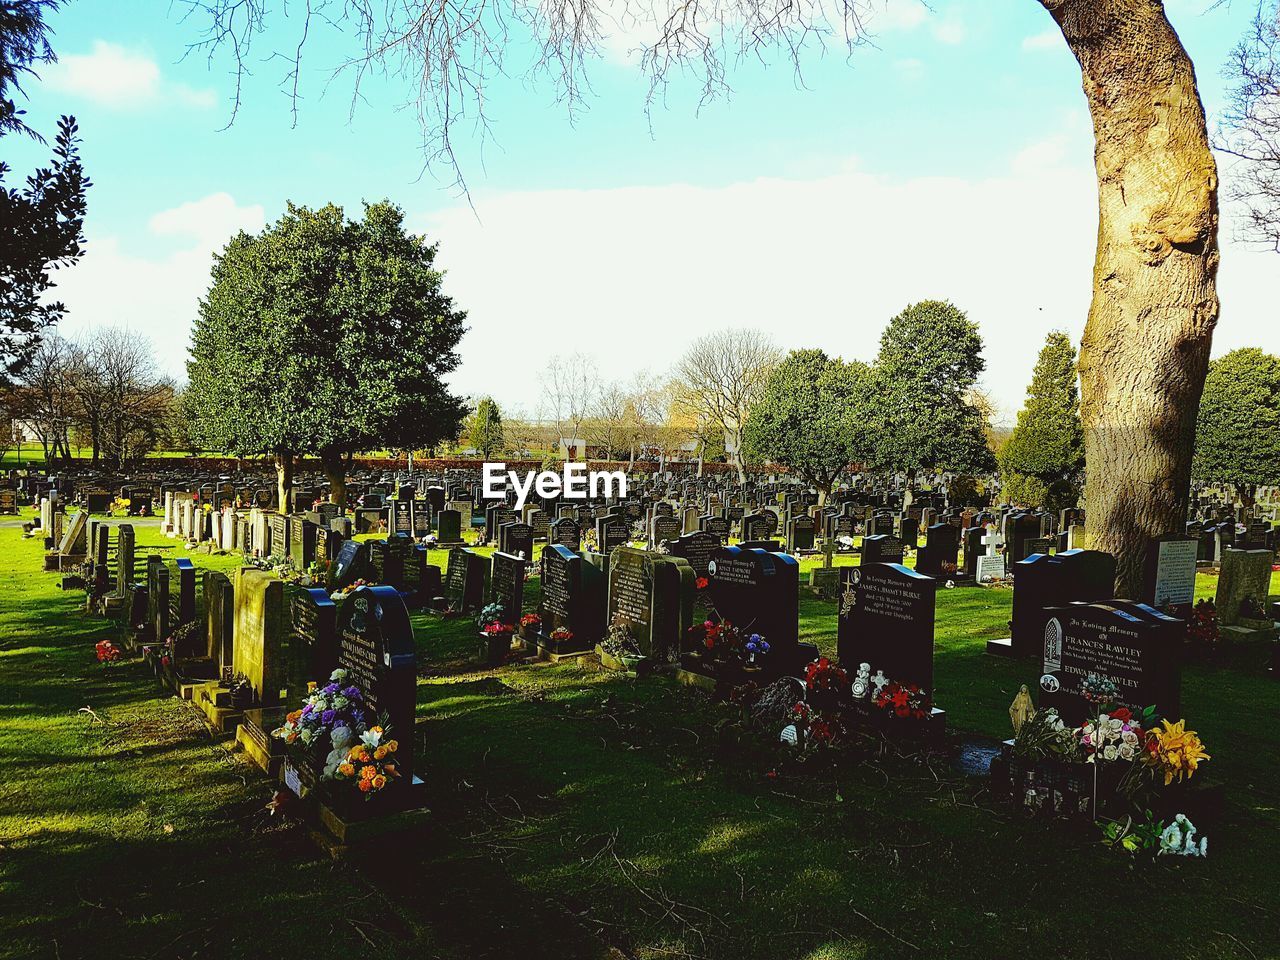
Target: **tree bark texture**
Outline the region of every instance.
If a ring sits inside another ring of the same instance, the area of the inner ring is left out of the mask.
[[[330,485],[329,501],[345,509],[347,497],[346,478],[346,459],[341,452],[333,451],[326,451],[321,454],[321,466]],[[410,451],[410,465],[412,462],[412,455]]]
[[[1208,364],[1212,334],[1220,308],[1215,283],[1218,265],[1218,180],[1193,66],[1159,0],[1039,0],[1055,19],[1079,64],[1095,131],[1095,162],[1099,188],[1099,228],[1091,307],[1080,351],[1081,405],[1087,459],[1086,522],[1093,547],[1115,554],[1118,561],[1117,590],[1120,596],[1138,597],[1147,538],[1185,529],[1196,414]]]

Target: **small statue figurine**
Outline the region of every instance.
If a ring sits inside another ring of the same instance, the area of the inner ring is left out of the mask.
[[[882,669],[878,669],[875,674],[871,679],[874,689],[874,694],[877,699],[879,697],[884,687],[889,683],[889,679],[885,676]]]
[[[1019,734],[1022,726],[1035,715],[1036,709],[1029,693],[1028,687],[1023,683],[1009,709],[1009,714],[1012,722],[1015,739]]]
[[[870,675],[870,664],[865,662],[859,665],[858,671],[852,683],[852,694],[855,700],[865,699],[869,692],[871,680]]]

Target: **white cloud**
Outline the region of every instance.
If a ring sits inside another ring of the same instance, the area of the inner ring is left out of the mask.
[[[184,372],[190,325],[197,311],[197,300],[207,290],[213,254],[239,229],[260,230],[265,223],[261,205],[238,205],[230,195],[222,192],[157,213],[148,221],[151,234],[171,240],[171,252],[159,257],[145,257],[129,250],[117,237],[89,235],[86,255],[75,267],[55,274],[58,285],[52,294],[68,304],[68,315],[59,330],[69,336],[95,326],[122,326],[150,337],[162,367],[180,378]]]
[[[964,24],[958,19],[950,19],[938,23],[932,27],[932,33],[935,39],[940,43],[948,45],[957,45],[963,43],[967,37],[967,30]]]
[[[696,335],[733,325],[765,329],[784,347],[818,346],[836,355],[871,359],[886,321],[909,303],[928,298],[952,299],[980,324],[986,343],[987,385],[1010,416],[1020,406],[1037,352],[1048,330],[1065,328],[1078,342],[1089,306],[1096,225],[1096,191],[1087,128],[1068,122],[1064,133],[1024,149],[1005,172],[985,179],[934,177],[902,179],[849,167],[815,179],[763,179],[713,188],[683,185],[476,195],[478,218],[467,208],[451,209],[417,220],[440,245],[440,264],[447,270],[446,289],[468,312],[472,332],[462,343],[463,364],[452,382],[467,394],[493,393],[501,402],[533,411],[539,394],[539,372],[557,352],[589,352],[609,379],[627,379],[636,369],[668,370]],[[1280,353],[1280,333],[1264,325],[1269,290],[1274,293],[1274,260],[1227,246],[1220,275],[1224,310],[1217,353],[1248,340]]]
[[[95,40],[89,53],[64,55],[44,72],[43,80],[54,90],[79,96],[112,109],[139,109],[168,101],[187,107],[208,108],[216,104],[216,95],[211,89],[196,89],[182,83],[166,81],[155,61],[145,53],[102,40]]]
[[[1024,51],[1066,50],[1067,48],[1061,32],[1056,28],[1050,28],[1041,33],[1026,37],[1022,42],[1021,46]]]

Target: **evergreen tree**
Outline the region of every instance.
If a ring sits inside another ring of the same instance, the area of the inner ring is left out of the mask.
[[[950,470],[974,474],[991,469],[995,462],[987,443],[985,418],[981,406],[971,399],[986,362],[982,358],[982,340],[976,324],[951,303],[926,300],[910,306],[891,320],[883,335],[874,370],[878,400],[876,416],[861,427],[872,435],[870,465],[887,470]]]
[[[485,397],[480,400],[472,417],[469,432],[470,443],[488,460],[504,449],[504,434],[502,417],[499,407],[491,397]]]
[[[771,371],[761,399],[751,407],[743,432],[744,450],[750,459],[762,458],[787,467],[817,488],[824,501],[839,475],[848,465],[860,463],[868,454],[868,435],[864,427],[873,398],[870,370],[865,364],[828,357],[822,350],[801,350],[792,353]]]
[[[464,413],[463,403],[445,387],[442,377],[457,366],[456,346],[463,333],[465,316],[441,290],[443,275],[433,267],[437,246],[404,231],[402,210],[388,202],[366,205],[362,221],[349,220],[334,204],[317,210],[290,205],[285,216],[255,237],[241,232],[215,259],[212,282],[194,326],[184,402],[202,446],[241,456],[271,456],[276,460],[280,502],[283,507],[296,455],[318,455],[338,503],[345,502],[345,469],[357,450],[427,448],[457,435]]]
[[[1242,348],[1230,352],[1211,362],[1198,414],[1193,474],[1200,482],[1233,484],[1242,503],[1252,503],[1256,486],[1280,484],[1280,358],[1256,348]]]
[[[1004,499],[1025,506],[1043,506],[1054,510],[1073,505],[1078,501],[1084,461],[1083,431],[1080,418],[1075,349],[1066,333],[1055,331],[1048,335],[1038,357],[1023,409],[1019,413],[1015,427],[1001,450],[999,458]]]

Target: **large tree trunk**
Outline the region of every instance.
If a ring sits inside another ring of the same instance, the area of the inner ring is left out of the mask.
[[[1219,306],[1215,285],[1219,254],[1217,176],[1192,64],[1158,0],[1040,0],[1057,22],[1080,65],[1096,138],[1095,161],[1099,187],[1099,229],[1091,308],[1080,351],[1081,407],[1087,455],[1086,522],[1093,547],[1113,553],[1118,559],[1117,591],[1123,596],[1139,596],[1147,538],[1185,529],[1195,422]]]
[[[278,509],[280,513],[288,513],[289,507],[288,500],[289,492],[292,486],[294,469],[293,455],[286,453],[278,453],[275,458],[275,463],[277,475],[277,497]]]
[[[346,461],[344,455],[337,451],[323,451],[320,458],[323,471],[330,484],[329,500],[345,510],[347,495],[346,478]]]

